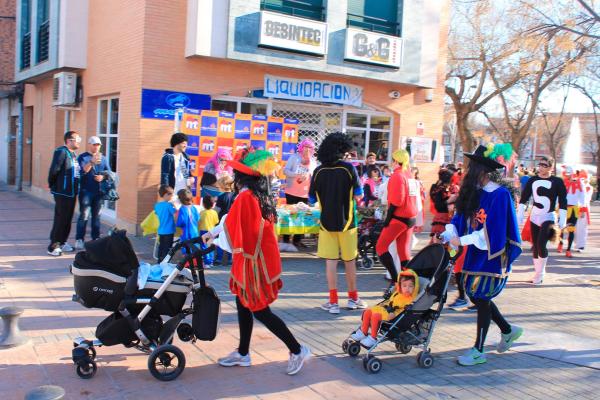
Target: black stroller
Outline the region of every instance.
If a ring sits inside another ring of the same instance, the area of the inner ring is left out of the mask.
[[[377,254],[375,248],[379,237],[384,226],[384,222],[378,219],[371,217],[364,217],[361,221],[358,227],[358,250],[359,256],[358,263],[359,268],[364,269],[371,269],[378,260]]]
[[[181,341],[213,340],[217,333],[220,310],[220,301],[213,288],[206,285],[202,260],[203,254],[214,250],[213,246],[205,250],[199,250],[200,238],[179,243],[170,250],[164,261],[173,266],[164,280],[148,278],[142,287],[138,287],[139,263],[125,231],[113,231],[106,237],[85,243],[85,251],[78,253],[71,268],[74,279],[75,294],[72,299],[89,308],[99,308],[113,312],[96,327],[96,339],[75,338],[72,358],[78,375],[82,378],[92,378],[97,370],[95,347],[121,344],[127,347],[134,347],[149,355],[148,369],[155,378],[164,381],[175,380],[185,369],[185,354],[172,343],[175,331]],[[192,307],[184,308],[188,293],[193,293]],[[184,320],[188,315],[192,315],[192,323]],[[170,317],[164,323],[162,315]]]
[[[417,296],[413,304],[409,305],[397,316],[391,320],[382,322],[377,337],[375,345],[367,349],[367,353],[363,358],[363,366],[369,373],[379,373],[382,367],[382,361],[372,354],[381,343],[388,341],[393,342],[397,350],[403,354],[409,353],[413,347],[422,347],[423,351],[417,355],[417,364],[423,368],[430,368],[434,362],[429,346],[436,322],[440,315],[447,298],[447,292],[454,261],[458,258],[458,254],[451,258],[444,245],[440,244],[431,244],[422,249],[408,264],[407,268],[412,269],[419,277],[420,288],[424,289]],[[342,344],[342,350],[352,357],[357,357],[363,346],[358,342],[349,337]]]

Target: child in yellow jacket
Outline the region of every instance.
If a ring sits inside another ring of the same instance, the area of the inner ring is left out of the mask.
[[[392,319],[397,315],[404,310],[405,307],[413,302],[419,291],[419,283],[417,274],[412,270],[408,269],[401,272],[399,276],[396,285],[395,291],[389,299],[364,311],[362,318],[362,324],[361,328],[351,335],[351,338],[362,343],[365,347],[370,348],[375,344],[380,325],[383,320],[387,321]],[[370,335],[368,335],[369,326],[371,329]]]

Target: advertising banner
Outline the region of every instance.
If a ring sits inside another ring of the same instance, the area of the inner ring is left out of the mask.
[[[211,103],[211,96],[204,94],[198,94],[149,89],[142,88],[141,114],[141,118],[161,119],[174,120],[177,109],[186,108],[201,110],[210,109]]]
[[[264,77],[264,96],[268,98],[277,98],[290,100],[331,103],[349,105],[358,107],[362,107],[363,88],[359,86],[338,82],[309,79],[299,79],[275,76],[266,74]]]
[[[361,29],[347,28],[346,33],[345,53],[344,58],[346,60],[395,68],[401,68],[403,46],[401,37],[399,37],[373,32],[366,31]]]
[[[259,45],[264,47],[279,48],[290,51],[320,55],[326,54],[327,24],[323,22],[289,16],[279,13],[274,13],[266,11],[262,11],[260,21],[260,30]]]
[[[189,109],[184,108],[181,114],[180,130],[188,136],[188,146],[186,153],[190,156],[193,174],[197,177],[193,192],[197,203],[199,202],[200,190],[198,186],[205,165],[216,152],[218,148],[227,148],[234,154],[244,148],[249,148],[269,150],[282,165],[286,162],[290,155],[295,153],[298,140],[298,120],[260,115],[236,114],[230,112]]]

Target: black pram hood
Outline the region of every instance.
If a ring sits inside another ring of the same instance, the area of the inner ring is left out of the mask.
[[[139,268],[139,262],[129,239],[127,238],[125,230],[114,230],[111,235],[85,243],[85,257],[88,262],[97,266],[98,269],[106,270],[122,276],[127,276],[131,275],[132,270]]]

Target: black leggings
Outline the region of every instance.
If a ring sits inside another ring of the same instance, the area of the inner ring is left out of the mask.
[[[240,334],[240,339],[238,351],[243,357],[249,353],[249,348],[253,327],[253,316],[261,322],[276,336],[287,346],[291,353],[295,354],[299,354],[301,350],[300,345],[283,321],[271,311],[269,307],[253,312],[241,304],[239,299],[236,295],[236,303],[238,315],[238,319]]]
[[[549,239],[550,233],[549,234],[550,229],[553,225],[552,221],[544,221],[540,227],[534,223],[530,221],[530,225],[532,240],[532,244],[533,258],[547,258],[548,256],[547,244]]]
[[[577,213],[573,209],[571,215],[567,220],[568,244],[567,249],[569,251],[570,251],[574,240],[576,225],[577,227],[578,218]]]
[[[471,298],[472,303],[476,305],[477,309],[477,338],[475,343],[475,347],[478,351],[483,352],[484,345],[490,324],[492,319],[500,329],[503,334],[511,333],[511,326],[503,317],[495,304],[490,300],[475,299]]]
[[[457,287],[459,294],[459,299],[466,300],[464,285],[462,272],[458,272],[456,273],[455,274],[455,278]]]

